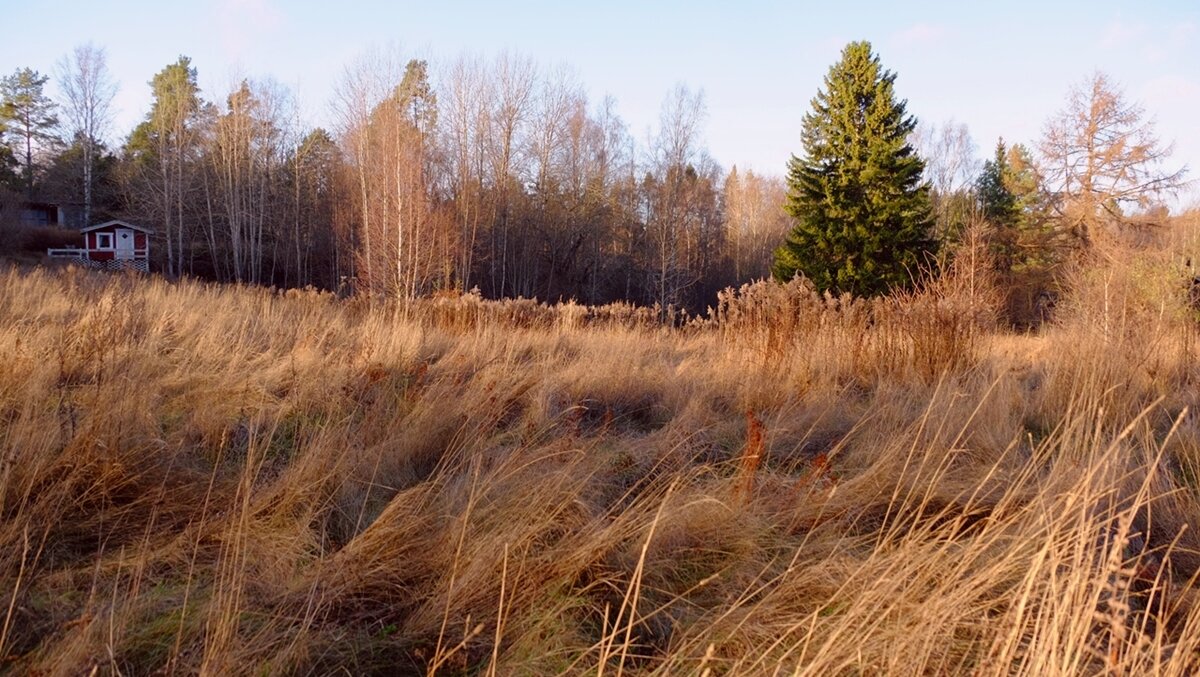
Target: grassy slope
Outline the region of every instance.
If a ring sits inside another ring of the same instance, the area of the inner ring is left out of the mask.
[[[1060,323],[1037,336],[990,333],[968,281],[874,310],[777,287],[753,287],[721,308],[721,323],[670,330],[645,326],[626,308],[589,322],[586,310],[442,299],[406,313],[318,296],[78,273],[0,272],[0,656],[12,672],[191,673],[555,673],[1058,674],[1098,671],[1186,674],[1200,668],[1200,611],[1191,605],[1200,537],[1185,526],[1199,517],[1200,419],[1189,410],[1197,396],[1196,329],[1163,252],[1143,252],[1079,277],[1079,295],[1060,305]]]

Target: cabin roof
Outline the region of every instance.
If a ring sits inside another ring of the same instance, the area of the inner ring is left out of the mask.
[[[149,234],[154,232],[150,229],[124,221],[118,220],[113,220],[80,229],[80,232],[86,233],[101,229],[112,227],[123,227],[132,229]]]

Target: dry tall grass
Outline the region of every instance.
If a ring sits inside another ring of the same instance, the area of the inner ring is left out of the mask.
[[[711,319],[676,328],[657,326],[653,313],[444,298],[407,308],[341,301],[325,295],[220,287],[78,272],[3,272],[0,276],[0,658],[9,672],[47,674],[814,674],[1193,674],[1200,666],[1200,617],[1194,581],[1200,562],[1200,436],[1196,327],[1172,249],[1145,249],[1080,269],[1054,325],[1035,337],[996,331],[987,286],[964,270],[907,299],[871,303],[820,297],[801,286],[757,285],[726,296]]]

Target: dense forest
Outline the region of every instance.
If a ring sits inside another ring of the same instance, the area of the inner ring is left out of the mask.
[[[486,298],[518,297],[600,304],[619,300],[702,312],[720,289],[770,275],[773,254],[795,222],[786,202],[796,188],[781,176],[719,166],[704,148],[704,93],[680,84],[664,97],[657,127],[640,140],[623,121],[611,96],[594,101],[569,68],[546,68],[521,55],[465,56],[437,65],[376,50],[347,67],[331,98],[330,127],[305,126],[293,93],[275,81],[244,79],[226,93],[200,91],[197,67],[185,56],[161,69],[150,82],[153,103],[136,129],[117,141],[111,123],[115,86],[106,69],[104,50],[87,44],[63,58],[54,75],[56,98],[47,92],[51,77],[22,67],[3,81],[0,177],[9,222],[23,199],[83,204],[89,221],[118,216],[156,229],[155,268],[169,276],[406,297],[475,289]],[[1162,197],[1182,184],[1183,173],[1161,167],[1170,149],[1159,143],[1139,107],[1126,101],[1116,85],[1097,72],[1073,91],[1036,146],[998,142],[994,157],[982,163],[966,125],[914,123],[906,138],[915,151],[917,175],[929,191],[931,257],[920,266],[934,269],[952,255],[967,226],[985,224],[998,268],[1020,291],[1022,305],[1053,287],[1054,265],[1070,251],[1086,247],[1094,227],[1107,223],[1151,225],[1166,215]]]

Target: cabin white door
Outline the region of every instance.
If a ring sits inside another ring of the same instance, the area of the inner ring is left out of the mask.
[[[115,228],[115,259],[120,260],[130,260],[134,259],[135,241],[134,230],[126,228]]]

